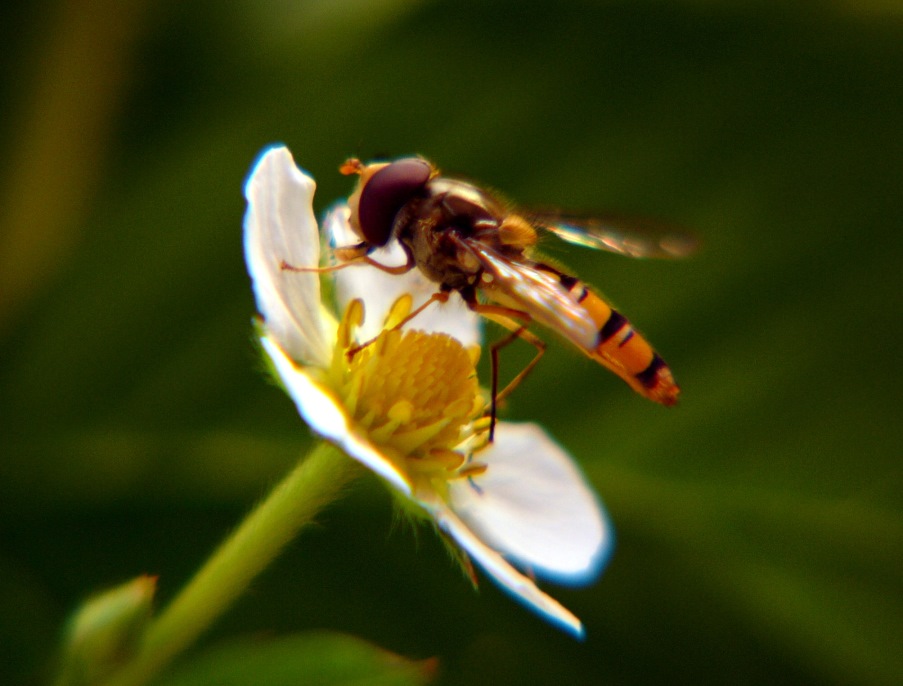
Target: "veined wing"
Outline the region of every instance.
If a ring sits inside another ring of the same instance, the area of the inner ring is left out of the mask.
[[[468,242],[468,247],[481,261],[487,274],[491,276],[491,282],[481,282],[481,288],[489,298],[499,304],[526,312],[538,323],[555,331],[586,351],[594,350],[598,337],[598,327],[589,312],[580,304],[579,293],[575,294],[570,288],[575,284],[583,284],[574,278],[572,284],[565,284],[562,280],[571,278],[530,263],[510,260],[489,247],[477,241]]]
[[[492,300],[504,306],[524,311],[539,323],[555,331],[572,342],[592,358],[619,376],[642,396],[667,406],[676,404],[680,390],[667,365],[643,336],[637,333],[627,319],[590,290],[579,280],[538,263],[509,260],[476,240],[466,244],[482,262],[485,274],[492,280],[481,282],[481,289]]]
[[[532,212],[525,215],[531,223],[554,234],[567,242],[585,247],[604,250],[631,257],[672,259],[688,257],[699,248],[699,240],[689,232],[654,220],[620,216],[576,217],[553,212]]]

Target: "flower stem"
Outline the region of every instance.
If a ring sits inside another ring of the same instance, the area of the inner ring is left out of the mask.
[[[221,545],[177,596],[148,627],[134,656],[106,682],[104,686],[138,686],[147,682],[176,656],[190,645],[215,621],[298,532],[324,506],[336,498],[340,491],[358,472],[358,465],[329,443],[320,442],[310,454],[251,512],[237,529]]]

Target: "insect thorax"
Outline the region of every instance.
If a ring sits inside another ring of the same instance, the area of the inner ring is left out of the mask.
[[[460,290],[476,284],[482,272],[482,263],[466,245],[473,240],[497,242],[498,228],[505,216],[505,211],[495,199],[471,185],[460,181],[439,178],[427,183],[424,194],[408,202],[396,216],[394,231],[398,238],[409,250],[418,268],[430,279],[438,283],[446,290]]]

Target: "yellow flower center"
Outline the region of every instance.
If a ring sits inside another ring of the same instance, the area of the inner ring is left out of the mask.
[[[383,331],[374,339],[360,345],[355,344],[353,333],[363,320],[363,308],[358,300],[350,304],[341,323],[330,374],[333,388],[338,392],[352,418],[383,451],[413,479],[419,476],[444,479],[467,475],[482,470],[478,465],[466,465],[467,456],[455,448],[475,435],[474,420],[485,414],[485,403],[479,387],[475,366],[480,348],[466,349],[457,339],[445,334],[393,329],[410,312],[410,298],[401,298],[392,308]]]

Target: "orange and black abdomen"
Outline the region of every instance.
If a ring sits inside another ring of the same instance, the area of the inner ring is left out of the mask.
[[[598,334],[594,349],[586,351],[591,357],[621,377],[640,394],[656,402],[669,406],[676,403],[680,391],[667,364],[632,326],[626,317],[613,308],[576,278],[561,275],[562,284],[590,316],[597,326]]]
[[[480,290],[488,300],[527,316],[529,321],[548,328],[570,341],[586,354],[621,377],[642,396],[667,406],[675,404],[680,391],[667,365],[623,315],[615,310],[577,278],[563,273],[553,266],[518,256],[512,259],[480,241],[471,241],[463,245],[478,258],[483,268]]]

